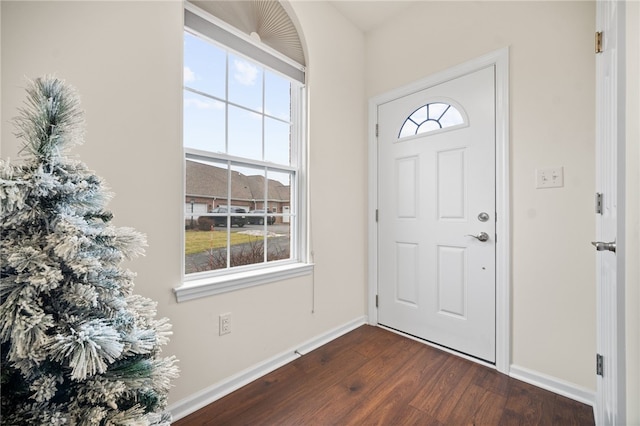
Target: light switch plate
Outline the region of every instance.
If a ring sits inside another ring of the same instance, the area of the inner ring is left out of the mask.
[[[536,169],[536,188],[540,189],[543,188],[558,188],[564,186],[563,167],[552,167],[546,168]]]

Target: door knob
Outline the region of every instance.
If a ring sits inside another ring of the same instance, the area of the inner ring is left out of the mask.
[[[607,243],[605,242],[592,242],[591,244],[595,246],[597,251],[610,251],[615,253],[616,251],[616,243],[615,241]]]
[[[465,236],[470,236],[475,238],[482,242],[485,242],[489,240],[489,236],[486,232],[482,232],[478,235],[474,235],[468,234]]]

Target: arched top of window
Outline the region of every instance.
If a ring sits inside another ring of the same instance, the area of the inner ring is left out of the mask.
[[[192,0],[189,2],[195,5],[255,39],[256,39],[301,65],[305,66],[305,59],[303,47],[297,29],[284,7],[276,0],[229,1],[225,0]]]
[[[462,112],[457,108],[449,103],[439,102],[433,102],[422,106],[410,114],[403,123],[398,136],[399,139],[425,133],[436,131],[447,128],[463,125],[466,121]]]

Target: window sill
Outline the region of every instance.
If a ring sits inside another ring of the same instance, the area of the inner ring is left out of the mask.
[[[243,272],[221,276],[204,278],[185,282],[179,287],[174,289],[177,302],[182,302],[190,300],[233,291],[291,278],[308,275],[312,274],[314,265],[305,263],[295,263],[256,270]]]

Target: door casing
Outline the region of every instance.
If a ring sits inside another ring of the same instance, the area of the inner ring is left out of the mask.
[[[626,364],[625,341],[625,268],[626,259],[625,208],[625,162],[625,70],[625,1],[613,2],[598,0],[596,7],[596,31],[603,31],[603,53],[598,54],[596,66],[596,191],[601,192],[607,180],[615,181],[615,186],[611,190],[616,192],[615,197],[617,204],[614,235],[617,246],[615,256],[616,278],[610,281],[601,275],[599,268],[596,275],[597,285],[597,351],[604,356],[604,373],[597,380],[594,410],[596,425],[626,424]],[[606,232],[603,216],[597,216],[596,240],[611,239],[611,235]],[[616,157],[608,159],[603,154],[608,151],[615,153]],[[611,292],[608,298],[602,298],[604,290]],[[602,261],[601,257],[606,253],[597,253],[599,265]],[[611,170],[608,166],[614,166],[616,170]],[[604,197],[612,195],[605,192]],[[616,165],[607,164],[607,160]]]
[[[509,147],[509,48],[503,48],[417,81],[372,98],[369,103],[369,187],[368,232],[369,236],[368,299],[368,323],[374,325],[378,323],[376,303],[378,280],[378,257],[377,253],[378,241],[376,215],[378,203],[378,168],[376,127],[378,106],[390,101],[481,69],[491,65],[495,66],[496,114],[496,233],[497,237],[496,256],[496,370],[508,375],[510,363],[510,230]]]

